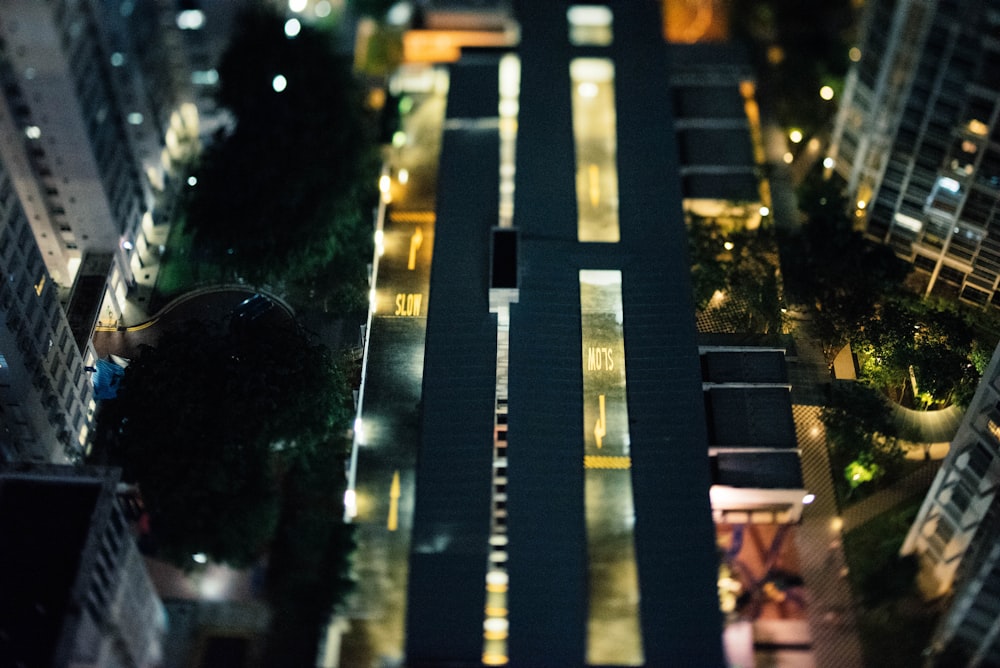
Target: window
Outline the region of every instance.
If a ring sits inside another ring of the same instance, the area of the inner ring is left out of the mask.
[[[975,473],[977,477],[982,478],[985,474],[992,460],[992,455],[990,451],[982,442],[978,442],[969,454],[969,459],[967,467]]]

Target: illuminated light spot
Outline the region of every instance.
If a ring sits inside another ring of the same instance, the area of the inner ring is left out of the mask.
[[[516,117],[519,111],[519,104],[517,100],[511,99],[504,99],[499,102],[499,112],[501,116],[508,117]]]
[[[120,67],[124,64],[125,60],[124,55],[120,52],[113,52],[110,58],[111,65],[114,67]]]
[[[357,502],[356,491],[353,489],[347,489],[344,494],[344,504],[346,513],[348,517],[355,517],[357,514]]]
[[[856,205],[859,210],[864,210],[867,204],[865,200],[858,200]]]
[[[790,164],[793,162],[794,158],[793,154],[790,152],[785,152],[783,156],[783,160],[786,164]]]
[[[857,47],[852,47],[848,53],[849,59],[853,62],[859,62],[862,54],[860,49]]]
[[[391,184],[391,178],[387,175],[382,175],[379,180],[378,186],[381,193],[386,194],[390,192]]]
[[[193,175],[188,177],[187,182],[188,186],[193,186],[197,185],[198,181],[197,177]]]
[[[407,169],[403,168],[398,171],[398,179],[399,183],[404,185],[408,182],[409,174]]]
[[[831,169],[835,166],[836,163],[834,159],[830,157],[826,157],[823,161],[824,168]]]
[[[796,144],[800,143],[803,139],[803,134],[800,130],[796,129],[792,129],[789,133],[789,140]]]
[[[407,2],[398,2],[389,8],[385,15],[386,22],[390,25],[397,26],[404,26],[410,22],[413,14],[413,9],[411,4]]]
[[[821,99],[828,101],[832,100],[834,96],[834,91],[832,87],[828,85],[821,86],[819,93]]]
[[[506,665],[510,662],[507,656],[500,654],[490,654],[484,653],[482,657],[482,664],[490,666],[499,666]]]
[[[207,563],[208,559],[206,554],[201,552],[192,554],[192,560],[199,564],[203,564]]]
[[[486,580],[487,584],[506,587],[508,584],[508,576],[505,572],[497,570],[492,570],[487,573]]]
[[[729,241],[725,241],[723,245],[726,250],[731,250],[735,247],[734,246],[733,242]]]
[[[761,216],[767,216],[771,213],[769,207],[765,206],[762,206],[759,208],[759,212]]]
[[[841,517],[834,517],[831,521],[831,528],[835,531],[840,531],[843,527],[843,521]]]
[[[280,92],[284,91],[287,87],[287,80],[285,76],[278,74],[273,78],[272,83],[272,87],[275,92]]]
[[[315,15],[319,18],[324,18],[330,15],[332,9],[331,4],[328,0],[321,0],[315,4],[314,11]]]
[[[208,70],[196,70],[191,73],[191,83],[197,85],[213,85],[218,83],[218,72],[214,69],[210,69]]]
[[[297,36],[301,31],[301,24],[299,20],[295,18],[289,18],[284,25],[284,32],[286,37],[293,38]]]
[[[127,240],[124,240],[121,245],[124,250],[129,251],[133,250],[134,249],[134,245],[131,241]]]
[[[986,136],[988,133],[988,126],[980,120],[973,119],[968,122],[968,131],[979,136]]]
[[[132,125],[141,125],[144,119],[143,114],[136,112],[132,112],[127,115],[127,122]]]
[[[288,6],[289,10],[293,12],[301,12],[305,10],[307,5],[307,0],[288,0]]]
[[[806,505],[811,504],[816,498],[815,494],[809,493],[804,496],[802,500],[802,503]]]
[[[596,83],[587,81],[589,82],[581,82],[578,87],[578,91],[581,97],[591,99],[596,97],[599,89]]]
[[[497,617],[491,617],[484,620],[484,631],[491,633],[502,633],[505,637],[509,627],[509,623],[506,619]]]
[[[960,183],[955,179],[948,177],[940,177],[937,182],[939,187],[952,193],[958,193],[960,189]]]
[[[176,24],[179,29],[184,30],[200,30],[204,25],[206,19],[203,11],[195,9],[180,11],[176,18]]]
[[[24,131],[26,136],[30,139],[38,139],[41,135],[41,131],[39,127],[34,125],[26,127]]]
[[[488,606],[485,608],[485,612],[488,617],[506,617],[508,613],[508,609],[501,607],[494,607]]]
[[[769,64],[774,65],[779,65],[785,60],[785,51],[779,46],[773,45],[768,47],[766,56]]]
[[[393,134],[392,141],[392,145],[396,148],[400,148],[406,145],[407,141],[407,136],[405,132],[401,131],[397,131]]]

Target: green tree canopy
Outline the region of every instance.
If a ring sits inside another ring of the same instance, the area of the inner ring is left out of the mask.
[[[352,76],[349,59],[335,52],[332,35],[305,25],[294,39],[284,35],[284,17],[271,10],[258,8],[241,13],[231,42],[220,63],[219,103],[234,115],[235,127],[219,135],[207,148],[196,171],[198,184],[190,189],[186,221],[199,250],[229,259],[237,273],[257,283],[277,277],[292,279],[318,271],[337,272],[341,279],[362,285],[370,252],[370,207],[374,202],[376,167],[372,124],[363,102],[362,92]],[[279,75],[285,86],[275,85]]]
[[[831,464],[834,471],[843,471],[846,479],[836,481],[842,485],[846,482],[853,488],[860,484],[898,473],[905,454],[896,439],[897,432],[890,407],[883,396],[877,391],[863,383],[850,381],[837,383],[832,386],[830,399],[820,414],[831,445]]]
[[[803,185],[799,194],[800,209],[807,219],[799,232],[786,236],[782,241],[782,264],[786,293],[792,303],[805,304],[815,308],[814,333],[827,343],[839,344],[852,338],[863,322],[871,318],[876,305],[888,295],[897,293],[909,270],[908,264],[896,258],[889,247],[869,242],[854,228],[840,182],[834,179],[824,180],[820,173],[814,173]]]
[[[271,539],[280,513],[280,484],[284,470],[339,439],[351,420],[350,393],[345,374],[324,347],[313,344],[303,332],[289,324],[258,324],[235,331],[194,322],[164,333],[156,347],[145,346],[126,371],[118,398],[102,409],[102,428],[112,460],[123,467],[125,480],[138,483],[151,520],[160,555],[185,567],[193,553],[203,552],[214,560],[242,567],[256,560]]]

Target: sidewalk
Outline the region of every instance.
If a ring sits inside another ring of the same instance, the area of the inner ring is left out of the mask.
[[[804,486],[817,497],[804,511],[802,521],[795,535],[802,575],[806,585],[809,623],[812,638],[811,647],[815,665],[820,668],[863,665],[863,657],[854,614],[855,604],[847,575],[847,568],[842,547],[842,521],[838,513],[827,449],[825,429],[820,417],[830,375],[821,347],[801,334],[795,338],[795,353],[788,358],[789,378],[792,385],[793,412],[801,456]]]

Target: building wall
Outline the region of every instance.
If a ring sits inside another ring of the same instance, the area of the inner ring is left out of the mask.
[[[45,267],[24,212],[19,203],[11,180],[0,162],[0,298],[0,406],[0,461],[20,460],[62,462],[80,461],[93,419],[92,386],[84,368],[87,351],[78,348],[58,299],[57,289]]]
[[[837,172],[845,178],[854,213],[871,238],[887,243],[922,275],[925,292],[955,297],[972,304],[1000,306],[997,281],[1000,270],[1000,218],[996,218],[1000,194],[1000,127],[997,122],[1000,88],[995,74],[1000,64],[1000,45],[990,37],[1000,23],[1000,12],[988,3],[966,0],[931,2],[926,0],[880,1],[867,4],[860,51],[847,79],[830,150]]]
[[[148,208],[145,185],[134,157],[127,125],[140,111],[131,111],[112,70],[124,55],[103,42],[100,25],[115,18],[111,13],[97,13],[92,3],[62,1],[50,3],[7,0],[3,9],[13,18],[0,24],[0,34],[4,47],[3,85],[8,108],[0,149],[7,158],[16,187],[54,280],[68,288],[84,255],[89,251],[105,252],[116,250],[121,267],[128,266],[122,243],[133,238],[143,212]]]
[[[952,601],[934,642],[939,652],[955,637],[964,638],[973,648],[980,643],[996,644],[996,621],[1000,612],[1000,572],[997,568],[999,554],[995,547],[999,536],[997,487],[1000,482],[1000,347],[997,348],[973,400],[901,550],[902,554],[915,554],[921,563],[918,580],[922,590],[929,597],[952,595]]]
[[[17,659],[29,658],[33,665],[93,667],[151,668],[162,664],[162,638],[166,627],[163,609],[134,542],[117,493],[120,474],[118,468],[19,464],[0,468],[0,557],[6,569],[5,596],[0,602],[0,621],[4,626],[3,649]],[[11,630],[20,637],[10,637]]]

